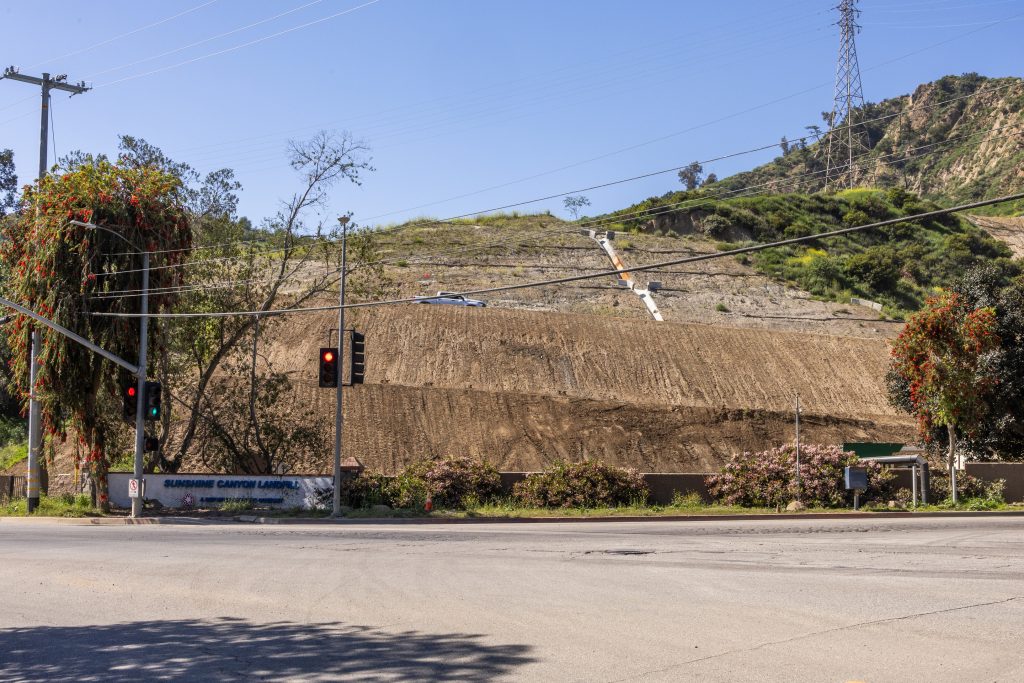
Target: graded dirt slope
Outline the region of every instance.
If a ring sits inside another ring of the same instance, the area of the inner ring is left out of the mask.
[[[346,453],[356,455],[372,470],[392,472],[422,455],[453,453],[481,456],[504,470],[534,470],[558,459],[592,458],[651,471],[706,471],[717,469],[732,452],[769,447],[793,438],[793,402],[798,391],[803,405],[802,433],[806,440],[835,443],[847,440],[901,440],[913,436],[913,423],[886,404],[884,382],[887,353],[885,340],[655,322],[646,319],[423,305],[410,305],[361,310],[353,322],[367,334],[367,384],[348,390],[345,408]],[[277,327],[277,339],[268,352],[277,367],[291,371],[296,384],[295,404],[314,404],[323,415],[332,414],[334,392],[315,387],[315,356],[334,318],[327,313]],[[321,470],[329,464],[329,455],[311,458],[302,469]]]
[[[971,215],[967,217],[970,222],[989,233],[993,237],[1006,243],[1016,258],[1024,257],[1024,217],[1012,217],[980,216]]]
[[[534,216],[447,225],[432,225],[407,229],[381,239],[384,254],[393,260],[388,272],[400,296],[434,294],[439,290],[462,291],[607,271],[613,266],[598,244],[571,225],[552,217]],[[878,312],[865,307],[814,300],[808,293],[757,273],[746,261],[729,257],[635,273],[640,285],[657,279],[664,287],[653,295],[666,321],[814,332],[818,334],[860,337],[892,337],[901,323],[881,318]],[[578,313],[604,317],[651,318],[638,296],[616,284],[617,277],[609,276],[560,285],[483,295],[492,308]],[[715,243],[699,235],[618,234],[613,244],[627,268],[693,256],[719,253]]]

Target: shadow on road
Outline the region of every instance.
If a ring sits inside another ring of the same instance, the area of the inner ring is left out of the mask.
[[[290,622],[254,623],[241,619],[223,618],[214,620],[181,620],[125,623],[100,626],[64,627],[40,627],[0,630],[0,680],[11,681],[67,679],[81,681],[133,681],[159,679],[181,679],[188,680],[357,678],[361,680],[490,680],[536,660],[528,656],[529,645],[487,645],[478,634],[430,634],[414,631],[392,633],[340,623],[298,624]]]

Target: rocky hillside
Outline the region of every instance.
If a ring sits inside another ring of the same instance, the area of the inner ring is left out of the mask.
[[[987,78],[974,74],[947,77],[920,86],[912,93],[865,106],[854,118],[864,122],[864,140],[870,150],[856,161],[857,185],[899,187],[946,205],[1007,194],[1024,188],[1024,82],[1019,78]],[[769,192],[815,192],[824,188],[825,141],[805,145],[788,145],[788,152],[769,163],[719,182],[713,187],[726,192],[758,184]],[[995,208],[995,213],[1022,213],[1024,204]]]

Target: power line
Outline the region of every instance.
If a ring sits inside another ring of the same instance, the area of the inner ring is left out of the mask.
[[[617,213],[580,222],[573,223],[571,228],[560,228],[542,232],[541,235],[556,234],[572,234],[583,228],[590,228],[617,223],[630,218],[649,217],[675,212],[685,208],[691,210],[730,198],[755,195],[757,191],[770,186],[778,187],[790,185],[797,189],[804,179],[821,176],[825,171],[819,170],[790,176],[780,180],[771,180],[728,190],[714,196],[691,198],[679,202],[661,205],[630,213]],[[1022,131],[1014,125],[990,130],[948,137],[940,141],[856,162],[857,165],[875,164],[893,159],[905,161],[927,155],[925,151],[953,144],[961,139],[989,135],[981,141],[992,140],[991,134],[1009,129],[1015,131],[1018,137]],[[448,248],[423,255],[397,256],[368,262],[363,266],[371,266],[405,260],[422,263],[424,258],[441,255],[443,256],[510,244],[510,240],[504,239],[492,243],[454,249]],[[98,295],[93,298],[115,298],[119,296],[137,296],[143,290],[119,290]],[[166,288],[163,294],[204,288],[202,284],[190,284]],[[235,260],[250,257],[249,255],[202,260],[195,264],[214,261]],[[510,246],[521,246],[538,242],[536,233],[528,240],[524,240]],[[333,242],[315,242],[312,246],[325,246]],[[261,280],[242,280],[239,284],[259,282]],[[132,272],[127,270],[107,273],[111,275]],[[269,279],[262,282],[273,282],[277,279]],[[1003,138],[1012,136],[1003,134]]]
[[[91,74],[88,78],[92,78],[112,72],[128,68],[187,50],[191,48],[241,32],[283,17],[311,6],[323,2],[323,0],[313,0],[313,1],[259,21],[213,36],[149,57],[113,67]]]
[[[208,1],[173,15],[157,21],[129,31],[99,42],[90,44],[86,47],[55,58],[43,61],[27,67],[33,69],[48,63],[79,55],[143,31],[159,26],[213,4],[220,0],[208,0]]]
[[[346,15],[377,3],[382,0],[370,0],[362,4],[343,11],[256,39],[234,46],[206,54],[146,72],[126,77],[105,83],[96,87],[105,87],[145,77],[197,62],[209,58],[225,54],[276,38],[341,16]]]
[[[824,239],[900,223],[910,222],[1017,200],[1024,199],[1024,192],[1002,197],[887,220],[759,245],[755,245],[709,254],[705,254],[628,268],[629,272],[641,272],[690,263],[721,258]],[[265,317],[301,313],[336,311],[342,308],[362,308],[409,303],[415,303],[419,298],[407,298],[366,302],[337,306],[326,306],[258,311],[206,312],[200,313],[166,313],[148,314],[155,318],[210,318],[244,316],[256,316]],[[494,287],[463,291],[456,294],[465,296],[486,294],[561,284],[617,275],[621,272],[617,268],[600,272]],[[142,315],[138,313],[115,313],[93,312],[91,316],[104,317],[136,318]]]

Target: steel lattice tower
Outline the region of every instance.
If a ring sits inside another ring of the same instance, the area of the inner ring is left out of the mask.
[[[857,7],[858,0],[842,0],[836,8],[840,13],[840,19],[837,23],[841,30],[841,37],[836,69],[834,102],[829,123],[826,164],[826,188],[843,185],[853,188],[856,178],[854,163],[855,156],[870,150],[864,139],[864,131],[857,127],[855,119],[865,105],[855,39],[861,27],[856,23],[861,11]]]

